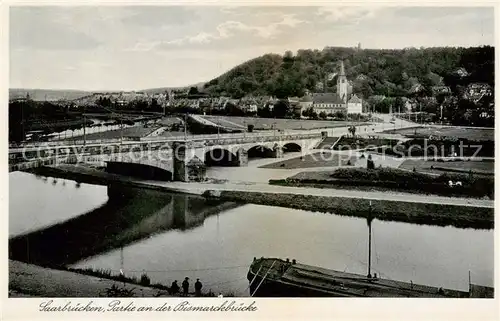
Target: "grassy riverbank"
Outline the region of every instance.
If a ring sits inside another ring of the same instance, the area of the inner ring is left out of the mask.
[[[180,295],[173,295],[169,293],[170,288],[162,284],[158,283],[151,284],[149,277],[145,274],[140,278],[123,276],[119,274],[113,274],[109,271],[103,270],[64,268],[66,269],[53,269],[25,263],[13,260],[9,260],[9,297],[175,297]],[[211,290],[201,294],[205,297],[212,297],[217,296]],[[234,293],[227,293],[223,295],[229,297],[234,296]],[[191,297],[195,294],[191,292],[187,295]]]
[[[334,171],[306,172],[302,172],[286,179],[276,180],[270,180],[269,183],[273,185],[301,187],[302,186],[313,187],[332,188],[347,187],[353,189],[363,189],[370,188],[397,191],[402,191],[421,194],[433,194],[453,197],[494,198],[494,179],[491,177],[487,177],[475,175],[467,175],[452,173],[446,173],[438,176],[404,170],[389,168],[379,168],[371,170],[363,168],[341,168]],[[456,185],[450,186],[449,181],[454,182],[460,182],[459,186]]]
[[[381,200],[372,200],[372,216],[380,220],[443,226],[451,225],[456,227],[463,228],[491,229],[494,225],[494,210],[490,208],[473,207],[449,205],[405,202]],[[335,197],[334,194],[330,197],[303,195],[229,191],[213,192],[207,191],[205,195],[217,195],[221,200],[292,208],[311,211],[326,212],[347,216],[362,217],[367,217],[370,201],[366,199]]]

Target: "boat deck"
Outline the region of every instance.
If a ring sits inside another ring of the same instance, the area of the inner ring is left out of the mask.
[[[430,286],[379,278],[375,279],[373,278],[369,279],[362,275],[338,271],[297,263],[286,262],[280,259],[266,258],[255,260],[250,270],[254,273],[258,273],[261,278],[267,273],[266,279],[285,284],[301,287],[313,288],[320,292],[328,292],[335,296],[370,297],[415,297],[438,298],[458,298],[469,297],[469,293],[464,291],[445,289]]]

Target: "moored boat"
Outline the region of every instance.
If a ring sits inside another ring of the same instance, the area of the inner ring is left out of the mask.
[[[493,297],[493,288],[480,286],[471,284],[469,292],[441,288],[380,278],[376,276],[368,277],[363,275],[338,271],[312,266],[278,258],[260,258],[253,261],[250,267],[247,277],[250,283],[250,295],[260,297],[389,297],[393,298],[400,297],[452,298],[484,297],[488,298]]]
[[[247,275],[247,279],[250,283],[250,296],[267,297],[388,297],[392,298],[403,297],[442,298],[493,298],[494,292],[493,288],[479,285],[471,284],[469,275],[469,291],[463,291],[448,289],[393,280],[378,277],[377,274],[371,275],[371,225],[372,219],[370,210],[367,219],[369,228],[368,261],[368,274],[364,275],[344,272],[299,263],[294,260],[275,258],[254,258]]]

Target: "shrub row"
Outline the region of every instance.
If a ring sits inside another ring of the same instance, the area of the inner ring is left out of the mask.
[[[482,197],[487,196],[492,199],[494,198],[494,179],[490,177],[479,177],[470,175],[450,174],[446,173],[439,176],[433,176],[421,173],[388,168],[380,168],[373,170],[369,170],[361,168],[339,168],[331,175],[331,179],[326,179],[288,178],[285,180],[270,180],[268,183],[278,185],[304,185],[343,186],[359,186],[380,187],[398,190],[415,191],[422,193],[428,193],[447,196],[461,196]],[[455,182],[460,181],[463,186],[449,186],[449,181]]]

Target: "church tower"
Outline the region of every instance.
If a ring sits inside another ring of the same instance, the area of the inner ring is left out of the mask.
[[[337,78],[337,93],[341,99],[345,102],[347,101],[348,89],[348,84],[347,79],[345,73],[343,61],[341,61],[340,70],[339,74]]]

